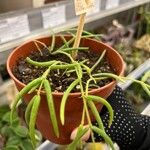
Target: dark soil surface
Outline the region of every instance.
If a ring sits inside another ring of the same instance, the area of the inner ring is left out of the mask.
[[[33,80],[33,79],[37,78],[43,74],[43,72],[48,68],[44,67],[40,67],[34,66],[26,62],[27,61],[23,58],[21,58],[17,63],[17,67],[16,65],[13,69],[13,74],[22,82],[26,84]],[[68,70],[64,70],[58,69],[56,70],[52,70],[48,76],[48,78],[51,84],[52,90],[56,92],[61,92],[65,91],[70,84],[77,78],[76,72],[68,73]],[[43,49],[42,51],[43,55],[42,57],[39,52],[31,52],[31,54],[29,56],[31,59],[36,61],[43,62],[53,60],[58,60],[69,63],[70,61],[68,57],[62,54],[50,55],[48,50],[47,49]],[[77,60],[82,61],[88,59],[88,61],[84,64],[90,67],[92,67],[98,59],[100,56],[96,54],[89,51],[83,52],[83,51],[78,53],[78,57]],[[103,59],[97,67],[93,70],[93,74],[103,72],[107,72],[114,73],[114,71],[110,66],[108,62],[107,62],[104,57]],[[111,81],[113,81],[111,79],[107,79],[97,82],[97,85],[92,85],[95,84],[91,82],[91,84],[90,88],[92,89],[103,86],[107,84]],[[89,77],[86,73],[84,74],[83,75],[83,85],[85,85],[87,81],[89,78]],[[79,86],[75,86],[77,87],[71,92],[75,92],[80,91]]]

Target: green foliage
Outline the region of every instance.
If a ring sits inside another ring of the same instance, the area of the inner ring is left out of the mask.
[[[88,127],[84,128],[83,125],[80,125],[78,128],[77,134],[74,140],[67,148],[67,150],[76,150],[77,146],[80,141],[80,140],[85,133],[88,133],[86,132],[90,129]]]
[[[139,29],[138,30],[139,34],[137,35],[140,35],[142,30],[142,23],[144,22],[146,25],[146,31],[144,31],[148,34],[150,34],[150,11],[147,9],[143,7],[140,7],[139,12],[140,16],[141,14],[141,19],[139,23]]]
[[[3,150],[34,150],[34,149],[28,134],[28,129],[26,127],[22,126],[20,121],[16,113],[13,116],[12,122],[10,122],[10,116],[11,114],[9,106],[1,106],[0,109],[0,135],[5,139],[4,144]],[[36,141],[36,145],[41,139],[41,137],[39,136],[40,138]],[[29,145],[26,145],[27,144]]]
[[[44,82],[43,82],[46,93],[48,106],[50,114],[50,119],[51,119],[54,131],[57,137],[59,137],[59,131],[57,121],[55,110],[54,101],[53,103],[53,98],[52,94],[51,87],[48,80],[46,79],[45,78]]]
[[[119,81],[124,82],[127,80],[132,80],[142,86],[149,95],[150,91],[150,86],[142,81],[138,81],[130,78],[121,77],[111,73],[102,73],[92,74],[93,70],[99,65],[105,56],[105,52],[106,54],[108,50],[104,50],[95,64],[90,68],[84,63],[87,61],[77,61],[73,59],[71,53],[77,50],[87,50],[87,47],[80,47],[75,49],[71,47],[69,47],[74,40],[74,34],[72,39],[68,41],[61,35],[62,42],[65,44],[56,49],[55,46],[55,35],[52,35],[52,41],[51,46],[47,48],[51,54],[55,55],[59,53],[66,56],[70,59],[70,64],[62,61],[57,61],[53,60],[48,62],[38,62],[34,61],[27,57],[27,61],[30,65],[43,67],[47,67],[47,69],[42,76],[32,81],[25,86],[19,93],[16,97],[15,102],[14,100],[13,107],[11,113],[11,123],[13,123],[13,119],[14,113],[18,103],[23,96],[27,93],[32,91],[36,93],[35,95],[28,105],[27,109],[25,114],[26,122],[29,126],[29,134],[34,147],[35,145],[35,124],[38,111],[40,103],[40,95],[41,89],[45,91],[47,99],[47,104],[49,109],[50,117],[52,121],[53,129],[56,136],[59,137],[59,130],[56,116],[55,112],[55,108],[53,100],[53,97],[50,84],[47,78],[51,70],[58,70],[60,69],[70,71],[70,70],[76,73],[76,78],[64,92],[64,95],[61,102],[60,109],[60,119],[63,126],[65,122],[65,105],[68,97],[71,92],[76,86],[80,87],[81,96],[84,104],[82,118],[80,126],[79,126],[77,135],[74,141],[69,145],[68,149],[75,149],[81,138],[88,130],[96,132],[101,135],[104,139],[111,147],[114,150],[113,143],[106,133],[104,129],[102,121],[94,102],[103,104],[107,107],[110,117],[108,125],[110,127],[113,121],[113,117],[114,115],[113,110],[109,103],[104,99],[98,96],[88,94],[90,83],[92,80],[96,86],[98,80],[103,80],[109,78]],[[94,116],[98,123],[99,128],[95,127],[92,125],[89,113],[89,109],[91,109]],[[95,37],[91,33],[84,31],[82,38]],[[89,77],[86,86],[84,87],[82,80],[85,74]],[[88,122],[89,128],[83,128],[85,118]],[[19,132],[22,136],[25,132],[23,133]],[[94,139],[92,136],[93,141],[94,143]],[[6,119],[7,121],[7,116]]]

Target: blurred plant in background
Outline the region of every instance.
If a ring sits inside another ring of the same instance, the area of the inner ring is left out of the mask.
[[[0,106],[0,149],[3,150],[34,150],[30,139],[28,133],[28,129],[24,126],[22,124],[20,120],[17,115],[17,113],[15,116],[12,124],[10,124],[10,109],[8,105],[4,105],[6,106]],[[37,145],[39,144],[41,140],[41,136],[39,132],[37,132],[36,141],[37,141]]]

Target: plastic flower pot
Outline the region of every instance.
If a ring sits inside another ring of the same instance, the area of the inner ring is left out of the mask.
[[[63,94],[63,92],[57,93],[53,92],[53,96],[55,107],[58,124],[59,128],[60,134],[59,138],[56,137],[53,131],[53,129],[51,121],[49,114],[46,98],[45,92],[41,92],[41,102],[37,118],[36,125],[39,131],[42,133],[43,137],[55,143],[60,144],[68,144],[71,142],[70,137],[71,133],[74,128],[78,127],[81,121],[81,119],[83,108],[83,102],[81,97],[81,93],[77,92],[78,93],[70,93],[67,102],[65,109],[65,124],[61,125],[59,113],[60,115],[60,105]],[[125,67],[122,57],[114,49],[107,45],[101,42],[95,40],[89,39],[82,39],[80,45],[82,46],[89,47],[89,51],[90,50],[96,53],[102,53],[103,50],[107,50],[105,56],[106,58],[109,62],[111,66],[115,71],[117,75],[123,75]],[[20,58],[26,58],[31,52],[32,51],[37,51],[37,49],[33,41],[30,41],[20,46],[13,50],[9,57],[7,61],[7,66],[8,72],[11,77],[14,81],[16,86],[19,91],[25,86],[25,84],[21,82],[13,75],[12,70],[15,65]],[[89,94],[100,96],[106,99],[112,92],[116,84],[116,81],[113,81],[108,84],[100,88],[94,89],[88,92],[91,93]],[[51,41],[51,37],[46,37],[38,39],[39,40],[47,45],[50,45]],[[24,95],[24,99],[27,104],[34,95],[34,93],[30,94]],[[56,36],[56,41],[57,45],[60,45],[64,43],[62,43],[62,39],[58,36]],[[96,106],[99,111],[101,110],[102,106],[100,103],[97,103]],[[92,122],[93,120],[94,122],[94,116],[93,118],[91,111],[90,113]],[[67,36],[66,39],[68,40],[72,38]]]

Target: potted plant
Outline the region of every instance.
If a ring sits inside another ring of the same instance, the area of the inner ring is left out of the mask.
[[[28,104],[25,114],[25,118],[26,122],[29,126],[29,133],[33,145],[35,145],[35,124],[45,138],[55,143],[62,144],[67,144],[71,143],[67,149],[74,149],[84,134],[89,130],[91,131],[91,136],[94,143],[93,132],[96,132],[101,135],[104,139],[112,148],[114,150],[113,143],[109,137],[105,132],[99,113],[104,104],[107,108],[110,116],[109,122],[109,126],[111,126],[113,119],[113,110],[109,103],[105,100],[112,92],[118,80],[124,82],[126,78],[122,77],[125,66],[121,56],[111,47],[99,41],[91,38],[98,36],[82,30],[84,25],[83,21],[86,14],[80,16],[80,23],[76,35],[72,34],[66,35],[62,34],[58,35],[53,35],[50,37],[46,37],[28,42],[15,49],[10,55],[7,62],[8,73],[14,81],[18,90],[20,91],[14,100],[10,117],[11,122],[13,122],[13,116],[19,102],[23,100]],[[150,86],[141,81],[133,80],[143,86],[146,92],[150,95]],[[78,126],[77,136],[73,142],[70,139],[71,131]],[[92,121],[98,121],[99,128],[92,125]],[[83,126],[86,124],[90,125],[85,128]],[[68,29],[67,33],[71,33]]]

